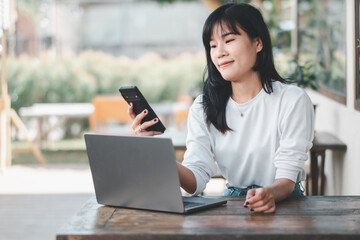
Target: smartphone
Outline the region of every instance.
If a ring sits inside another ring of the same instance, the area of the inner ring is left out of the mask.
[[[159,121],[154,125],[147,128],[146,130],[149,131],[157,131],[164,132],[166,128],[165,127],[162,123],[159,118],[150,106],[145,98],[140,91],[136,86],[123,86],[125,87],[120,87],[119,91],[124,99],[126,100],[128,104],[133,103],[133,110],[136,115],[137,115],[146,109],[148,110],[148,114],[142,119],[141,123],[152,120],[157,117]]]

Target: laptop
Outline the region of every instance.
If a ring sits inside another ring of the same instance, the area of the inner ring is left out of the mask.
[[[85,142],[97,200],[99,204],[119,207],[139,209],[179,213],[188,213],[221,205],[228,201],[222,199],[199,197],[183,197],[181,193],[174,149],[171,139],[169,138],[142,136],[129,136],[105,134],[85,133]]]

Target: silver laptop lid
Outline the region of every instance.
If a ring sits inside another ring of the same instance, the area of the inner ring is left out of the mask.
[[[175,154],[171,139],[158,137],[128,136],[86,133],[85,138],[86,146],[93,179],[95,191],[98,203],[114,206],[144,209],[183,213],[184,209],[181,193],[178,173],[177,171]]]

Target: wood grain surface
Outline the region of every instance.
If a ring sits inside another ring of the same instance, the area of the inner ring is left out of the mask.
[[[267,214],[251,213],[249,209],[243,207],[244,197],[227,197],[228,203],[222,206],[192,214],[186,215],[110,207],[97,204],[95,198],[91,198],[68,223],[66,223],[57,236],[57,240],[104,239],[108,240],[117,239],[308,239],[360,239],[360,196],[309,196],[289,199],[277,204],[277,211],[273,214]]]

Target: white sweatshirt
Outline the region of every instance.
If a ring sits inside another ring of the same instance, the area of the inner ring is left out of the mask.
[[[202,192],[210,178],[216,174],[217,168],[214,160],[216,160],[221,173],[228,181],[231,186],[242,188],[255,184],[264,187],[270,186],[275,179],[284,178],[289,179],[295,183],[304,180],[306,176],[303,163],[307,160],[307,153],[312,146],[314,127],[314,117],[313,104],[304,90],[296,86],[273,82],[273,93],[267,94],[263,89],[251,100],[243,104],[238,104],[230,97],[226,107],[226,120],[228,125],[232,130],[223,134],[211,124],[209,126],[206,122],[202,104],[202,95],[197,98],[190,109],[188,120],[188,134],[186,142],[187,150],[182,164],[190,169],[194,173],[197,183],[196,195]]]

